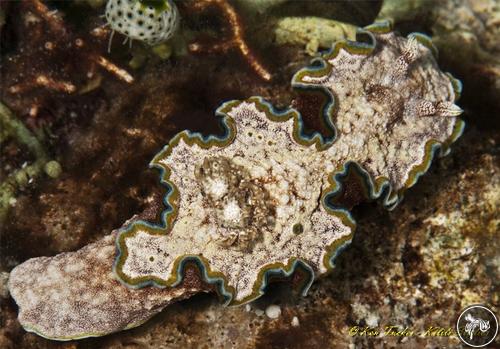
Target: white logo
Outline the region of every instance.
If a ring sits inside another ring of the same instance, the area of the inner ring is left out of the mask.
[[[472,305],[463,310],[458,319],[456,325],[457,334],[462,342],[472,347],[483,347],[491,343],[497,336],[499,327],[497,318],[491,310],[482,305]]]
[[[474,318],[471,314],[467,314],[464,319],[468,322],[465,327],[465,331],[469,336],[471,341],[473,339],[474,331],[478,326],[481,332],[485,332],[489,330],[490,326],[489,321],[486,321],[480,318]]]

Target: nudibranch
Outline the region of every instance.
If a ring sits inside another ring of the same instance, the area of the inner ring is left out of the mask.
[[[106,5],[105,16],[108,23],[113,31],[111,35],[116,31],[123,34],[129,39],[142,41],[150,45],[155,45],[169,39],[175,32],[179,23],[179,14],[176,5],[170,0],[109,0]]]
[[[161,181],[169,189],[164,201],[166,207],[158,224],[136,219],[102,240],[77,251],[56,256],[31,259],[15,268],[10,275],[9,289],[20,308],[19,320],[26,329],[46,337],[60,340],[96,336],[136,326],[175,300],[203,290],[187,272],[188,266],[195,265],[204,284],[217,291],[226,304],[235,305],[251,301],[262,295],[271,278],[291,276],[299,268],[306,276],[301,284],[304,294],[314,279],[329,272],[334,266],[335,257],[351,240],[355,225],[347,207],[338,198],[350,172],[361,177],[369,199],[379,199],[387,208],[393,208],[401,199],[403,194],[428,168],[434,155],[444,155],[461,134],[464,124],[457,116],[462,110],[454,104],[460,92],[460,82],[439,70],[434,56],[436,52],[429,39],[419,33],[403,38],[392,32],[390,26],[378,24],[363,29],[369,43],[345,41],[336,43],[330,52],[310,67],[299,70],[291,83],[298,89],[318,89],[327,93],[331,100],[323,107],[323,114],[335,137],[327,138],[318,133],[306,134],[300,113],[293,108],[277,111],[260,97],[224,103],[217,111],[224,131],[222,136],[205,136],[187,131],[178,134],[150,163],[161,171]]]

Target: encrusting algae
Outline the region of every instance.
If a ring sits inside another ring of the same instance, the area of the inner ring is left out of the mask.
[[[440,71],[434,58],[435,50],[427,37],[416,33],[404,38],[392,33],[387,23],[368,26],[362,31],[371,43],[338,41],[329,53],[313,65],[296,73],[291,84],[298,89],[318,89],[330,94],[330,102],[324,107],[323,114],[335,137],[327,138],[317,133],[305,134],[301,114],[293,108],[278,111],[259,97],[223,103],[217,110],[224,132],[222,136],[206,136],[188,131],[180,132],[150,163],[161,171],[161,181],[168,189],[164,202],[166,207],[158,224],[134,218],[107,237],[76,252],[31,259],[15,268],[10,275],[9,289],[20,308],[19,320],[26,329],[48,338],[62,340],[103,335],[139,325],[171,303],[199,292],[215,289],[227,305],[244,304],[261,296],[270,279],[289,276],[299,268],[309,276],[302,282],[302,293],[306,293],[313,280],[332,270],[336,255],[351,242],[355,224],[347,208],[335,200],[342,190],[347,172],[354,172],[362,179],[369,199],[380,199],[386,207],[393,208],[402,198],[403,193],[428,169],[434,155],[444,155],[462,132],[464,123],[457,117],[462,110],[454,104],[460,93],[460,82]],[[199,269],[199,276],[189,271],[193,264]]]

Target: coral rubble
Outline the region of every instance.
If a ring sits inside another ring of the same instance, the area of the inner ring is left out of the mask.
[[[440,71],[434,58],[432,45],[427,37],[415,34],[404,39],[391,32],[389,25],[372,25],[362,31],[369,43],[342,41],[335,44],[332,51],[314,65],[297,72],[292,83],[298,89],[320,89],[331,97],[323,109],[323,115],[336,137],[328,138],[318,133],[306,134],[300,112],[291,108],[279,112],[259,97],[225,103],[217,110],[225,133],[221,136],[205,136],[187,131],[180,132],[150,163],[161,171],[161,181],[168,189],[160,225],[136,219],[118,232],[79,251],[56,256],[31,259],[12,270],[8,288],[20,307],[20,321],[26,329],[54,339],[68,339],[108,333],[136,326],[176,299],[186,297],[204,288],[189,281],[188,265],[196,265],[204,282],[217,290],[226,304],[243,304],[260,296],[271,279],[292,275],[299,268],[308,275],[300,285],[304,294],[314,279],[330,271],[339,252],[350,242],[355,225],[346,206],[339,198],[352,172],[363,181],[365,193],[371,199],[380,199],[386,207],[393,208],[401,199],[403,194],[428,168],[435,154],[446,154],[463,129],[463,122],[455,117],[462,111],[454,103],[460,93],[460,84],[449,75]],[[112,273],[113,243],[115,239],[118,252]]]
[[[211,42],[193,42],[188,46],[191,53],[214,53],[218,52],[225,53],[233,49],[237,49],[254,72],[263,80],[267,81],[271,80],[272,76],[265,66],[260,62],[249,47],[244,37],[244,31],[241,18],[233,6],[226,0],[203,0],[192,3],[188,3],[192,10],[196,12],[203,12],[213,7],[218,8],[223,15],[225,26],[221,40],[217,43]]]
[[[355,39],[357,26],[328,19],[317,17],[285,17],[278,21],[274,30],[276,43],[281,44],[293,44],[304,45],[307,53],[312,56],[317,55],[320,48],[323,49],[329,48],[337,41],[347,38],[353,40]]]

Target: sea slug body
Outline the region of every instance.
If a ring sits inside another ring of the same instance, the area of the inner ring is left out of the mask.
[[[109,0],[106,6],[105,17],[112,30],[122,33],[128,38],[145,42],[150,45],[155,45],[165,41],[172,37],[178,27],[179,21],[179,14],[176,5],[170,0]]]
[[[447,153],[450,146],[461,134],[464,124],[457,116],[462,111],[454,104],[460,92],[460,82],[440,71],[434,57],[434,48],[427,37],[417,34],[404,38],[392,33],[388,24],[367,26],[363,31],[370,39],[370,43],[344,41],[336,43],[329,54],[312,66],[301,70],[294,76],[292,83],[296,89],[318,89],[330,95],[330,100],[322,112],[336,137],[327,139],[318,133],[305,134],[301,114],[293,108],[277,111],[260,97],[223,103],[217,110],[225,134],[205,136],[187,131],[181,132],[152,160],[151,165],[161,171],[161,181],[169,189],[164,201],[166,207],[158,224],[140,220],[133,221],[100,242],[73,253],[29,260],[12,270],[9,285],[10,292],[20,307],[20,321],[26,329],[54,339],[66,339],[105,334],[138,325],[176,299],[189,296],[201,287],[186,286],[186,265],[196,265],[204,282],[217,290],[224,302],[231,305],[244,304],[261,296],[270,278],[291,276],[298,268],[306,274],[301,286],[304,294],[315,279],[333,269],[336,255],[351,242],[355,226],[347,207],[336,199],[342,191],[346,176],[353,171],[361,178],[368,198],[378,199],[390,209],[400,201],[405,190],[413,185],[428,168],[434,155]],[[97,282],[75,282],[89,280],[94,273],[85,263],[85,255],[97,270],[109,270],[109,275],[99,277]],[[99,289],[105,289],[100,303],[81,301]],[[132,302],[112,295],[114,287],[120,289],[117,294],[130,293]],[[75,289],[78,297],[63,297],[69,289]],[[112,243],[116,243],[116,259],[111,263]]]

